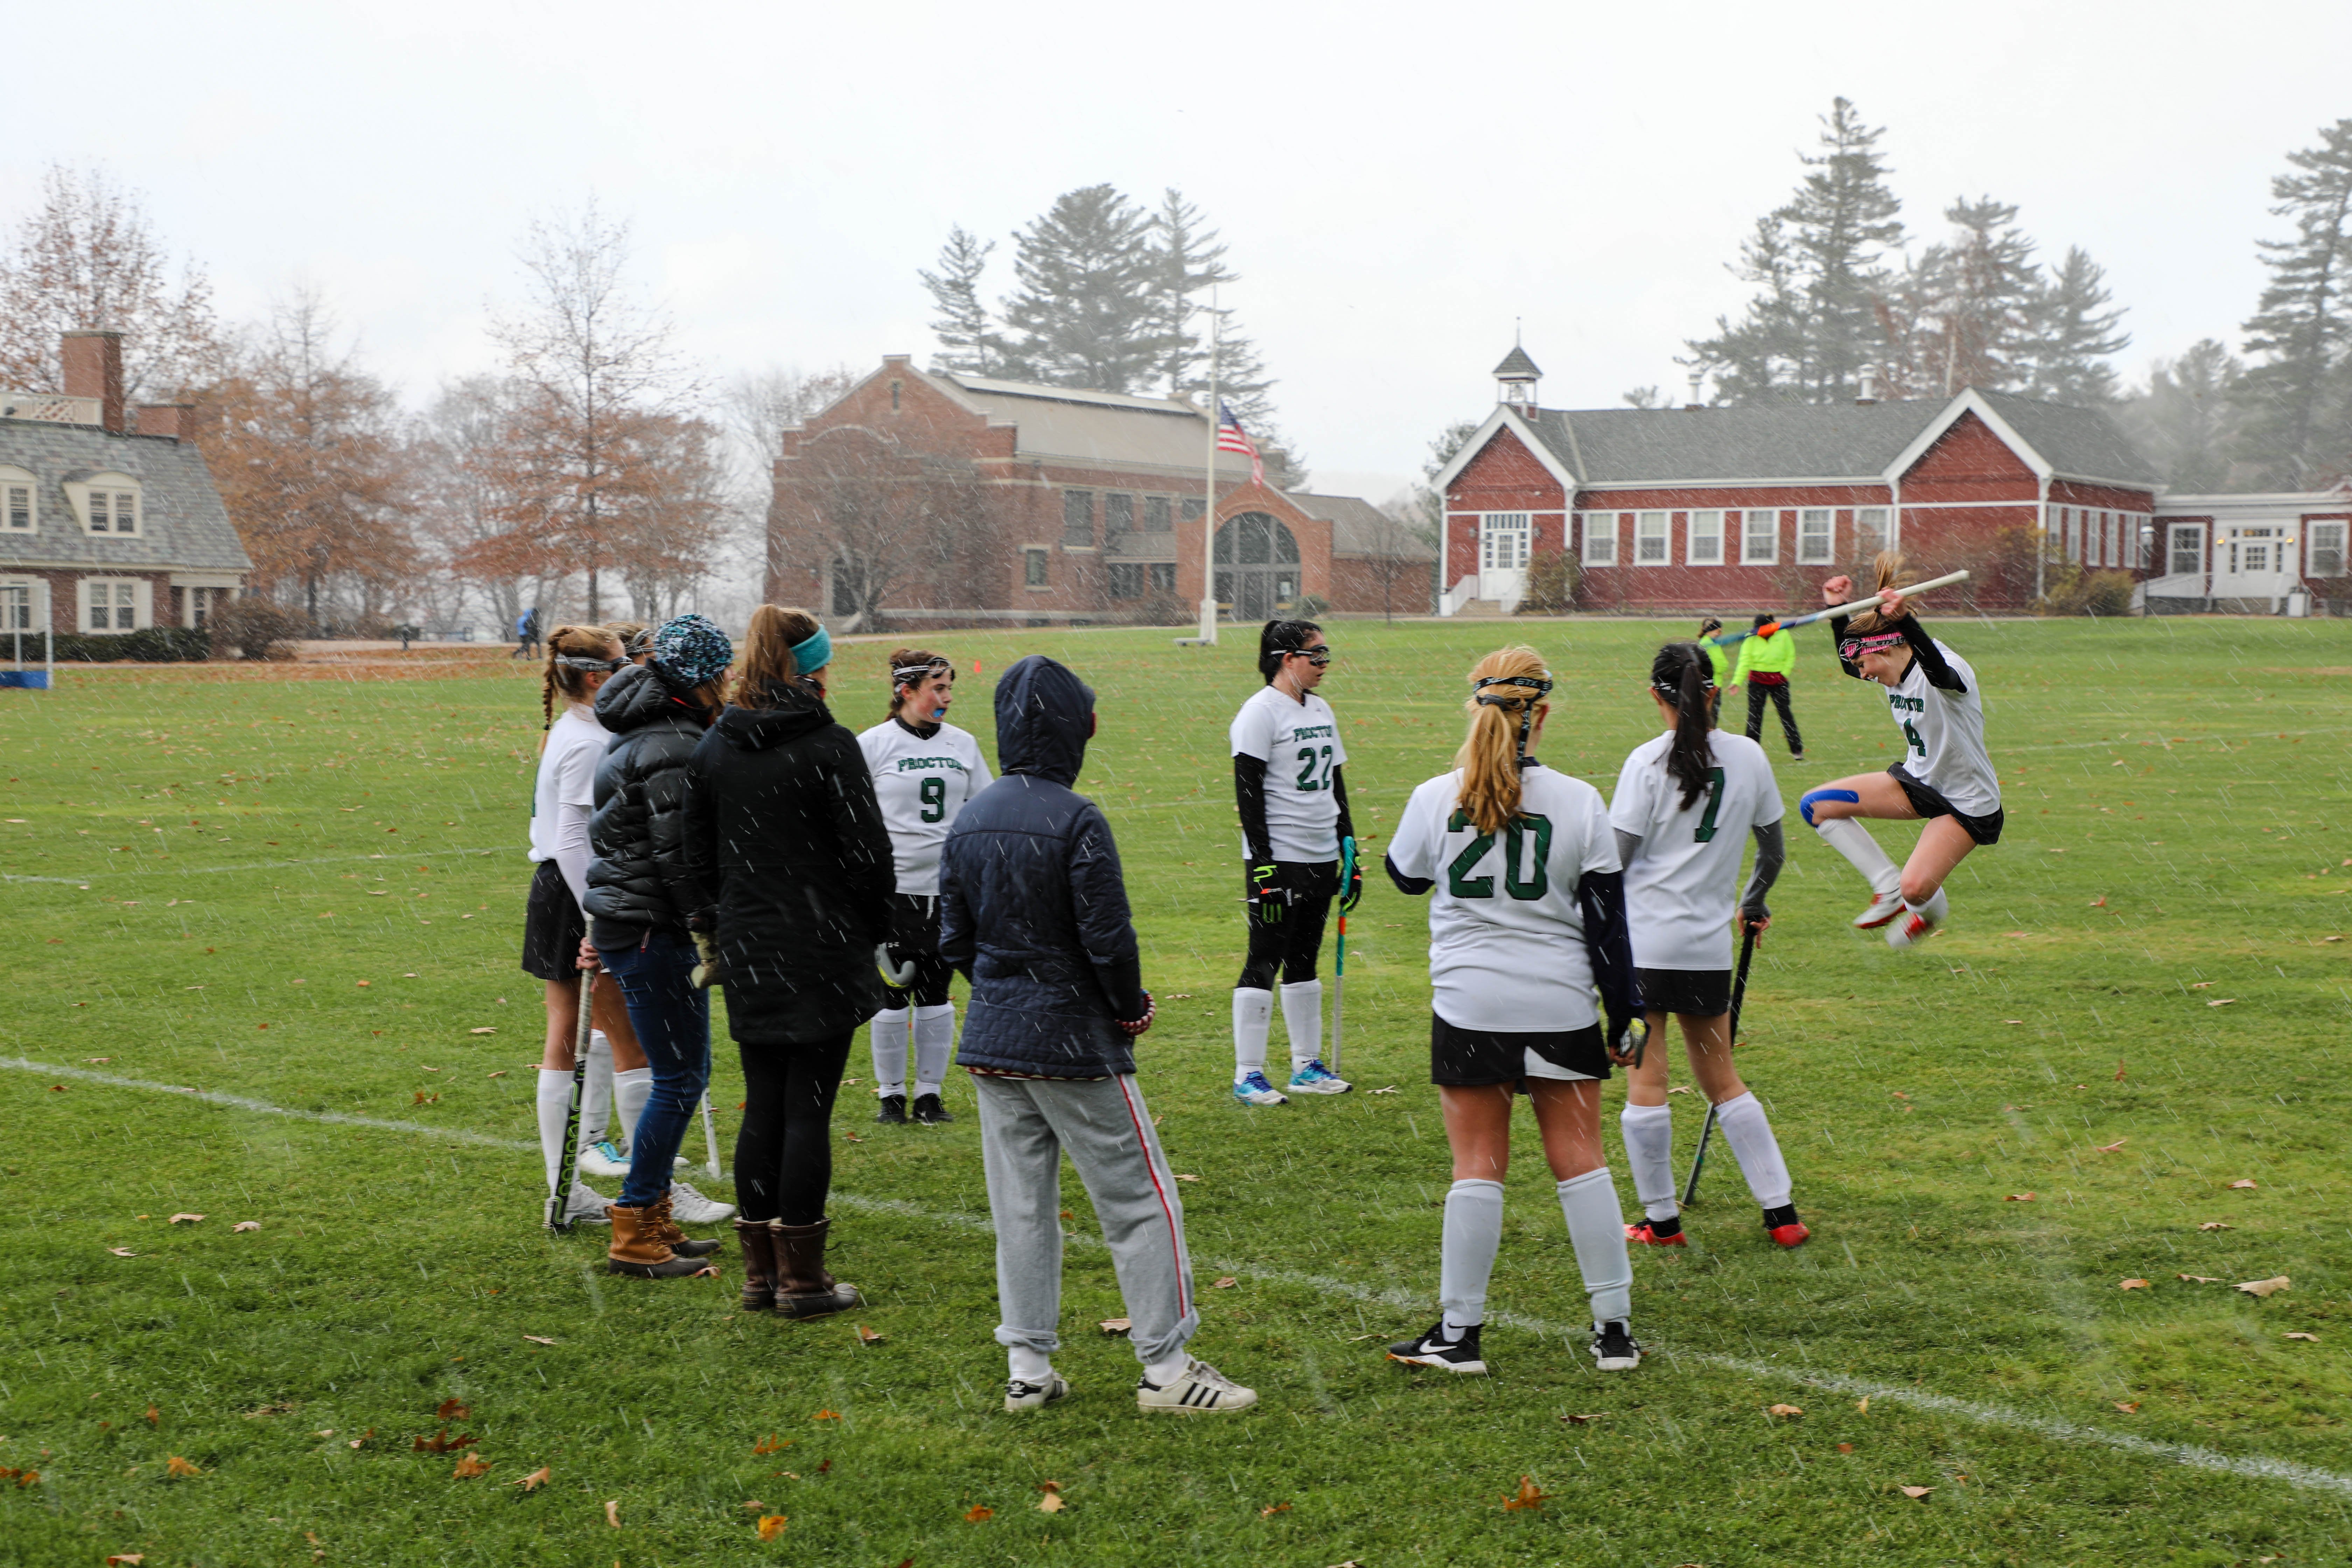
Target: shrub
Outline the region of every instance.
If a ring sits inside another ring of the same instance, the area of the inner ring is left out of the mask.
[[[1312,621],[1328,613],[1330,607],[1328,601],[1318,595],[1301,595],[1294,602],[1288,618]]]
[[[2045,572],[2043,595],[2036,608],[2043,615],[2115,617],[2129,616],[2137,582],[2130,572],[2120,570],[2085,570],[2072,563],[2052,563]]]
[[[1534,552],[1528,565],[1524,587],[1517,609],[1518,614],[1554,615],[1573,611],[1581,585],[1581,562],[1564,549],[1546,548]]]
[[[220,607],[214,615],[211,630],[212,646],[217,654],[233,648],[246,659],[291,659],[294,651],[289,645],[304,635],[308,628],[305,618],[265,600],[243,597]]]
[[[210,654],[210,640],[205,631],[173,626],[152,626],[121,635],[63,633],[54,635],[53,656],[59,662],[108,663],[126,661],[153,663],[205,660]],[[23,646],[28,664],[42,658],[42,645],[36,636],[27,633]],[[13,637],[0,639],[0,656],[13,656],[16,647]]]

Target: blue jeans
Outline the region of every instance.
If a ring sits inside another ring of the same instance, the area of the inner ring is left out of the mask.
[[[631,1022],[653,1074],[652,1089],[632,1136],[632,1163],[617,1204],[625,1208],[645,1208],[661,1200],[671,1185],[673,1163],[709,1083],[711,1064],[708,993],[694,987],[689,980],[698,955],[685,932],[649,931],[640,946],[599,950],[601,960],[621,987]]]

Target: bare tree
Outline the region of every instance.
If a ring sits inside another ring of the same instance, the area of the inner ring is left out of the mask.
[[[634,611],[640,619],[662,620],[677,614],[709,567],[712,554],[722,543],[730,510],[721,436],[717,426],[699,419],[657,416],[641,420],[625,441],[624,458],[641,481],[616,509],[613,540],[614,560],[626,584]]]
[[[771,570],[803,569],[832,586],[831,613],[844,617],[844,629],[873,628],[892,597],[920,588],[936,607],[976,606],[986,602],[992,576],[1003,570],[990,490],[970,463],[961,458],[908,450],[888,437],[858,426],[825,431],[802,447],[779,483],[770,542]]]
[[[511,626],[529,606],[551,605],[563,572],[551,572],[551,559],[544,552],[509,548],[513,534],[508,521],[516,502],[503,483],[519,399],[517,389],[498,375],[473,376],[444,386],[412,431],[412,490],[419,535],[436,558],[440,572],[461,591],[479,593],[499,627]]]
[[[1399,597],[1406,599],[1411,614],[1425,614],[1429,608],[1436,565],[1427,553],[1432,542],[1411,515],[1409,499],[1402,495],[1378,510],[1378,521],[1368,522],[1359,536],[1366,554],[1365,570],[1381,590],[1384,620],[1392,621]]]

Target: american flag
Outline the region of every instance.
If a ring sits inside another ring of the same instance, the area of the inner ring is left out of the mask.
[[[1228,405],[1221,399],[1219,405],[1220,417],[1217,430],[1216,449],[1247,455],[1252,461],[1254,483],[1263,486],[1265,479],[1262,459],[1254,443],[1243,428]]]

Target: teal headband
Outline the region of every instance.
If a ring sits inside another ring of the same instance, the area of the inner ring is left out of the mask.
[[[802,675],[811,674],[829,664],[832,655],[829,635],[821,625],[812,637],[799,644],[791,646],[789,650],[793,657],[797,672]]]

